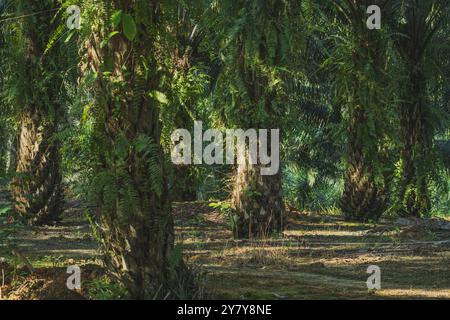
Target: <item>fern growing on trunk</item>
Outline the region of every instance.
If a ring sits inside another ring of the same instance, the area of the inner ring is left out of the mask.
[[[16,175],[12,183],[12,189],[15,205],[15,211],[25,222],[38,224],[52,222],[58,218],[62,211],[63,193],[60,166],[59,143],[57,137],[59,122],[63,111],[62,74],[60,68],[64,66],[62,54],[57,46],[46,52],[51,35],[55,31],[59,21],[53,17],[58,7],[58,1],[47,0],[36,2],[18,0],[11,2],[8,8],[12,8],[19,16],[24,15],[21,19],[14,20],[10,26],[14,32],[7,32],[7,39],[10,52],[8,59],[12,65],[10,70],[14,73],[8,80],[19,123],[19,134],[16,160],[17,164]]]
[[[216,13],[220,18],[218,38],[217,42],[222,47],[220,52],[222,71],[218,78],[216,90],[217,104],[220,108],[218,114],[227,128],[255,129],[280,129],[282,119],[289,99],[286,90],[289,74],[283,69],[292,63],[292,58],[301,54],[304,43],[300,30],[302,21],[300,2],[275,0],[265,1],[221,1]],[[233,226],[235,238],[265,238],[282,231],[284,207],[281,189],[281,173],[278,172],[272,176],[260,176],[261,164],[238,163],[236,167],[231,203],[234,213]]]
[[[97,158],[97,174],[92,187],[98,204],[97,214],[101,226],[100,231],[106,266],[126,287],[131,297],[137,299],[188,298],[193,284],[178,250],[174,250],[174,228],[167,182],[167,168],[161,144],[160,108],[165,102],[163,90],[167,72],[164,64],[166,45],[166,27],[172,17],[162,1],[147,1],[131,0],[118,2],[85,0],[83,4],[89,29],[85,44],[86,54],[83,70],[90,73],[96,79],[89,88],[96,99],[92,114],[95,124],[95,145],[93,150]],[[179,290],[181,282],[183,290]]]

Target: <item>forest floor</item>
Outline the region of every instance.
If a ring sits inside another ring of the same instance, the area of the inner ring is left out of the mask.
[[[216,299],[404,299],[450,298],[450,230],[398,225],[386,219],[376,225],[371,224],[349,223],[337,216],[292,211],[288,214],[285,233],[266,241],[233,241],[225,215],[203,202],[175,203],[174,208],[177,242],[182,245],[185,259],[199,273],[209,297]],[[123,289],[105,275],[98,258],[97,243],[91,234],[91,229],[85,215],[86,210],[74,202],[68,204],[61,222],[54,226],[27,228],[18,230],[15,235],[15,245],[22,258],[6,256],[7,262],[0,266],[5,272],[5,283],[0,294],[3,299],[96,299],[122,298],[124,294]],[[82,273],[82,289],[76,293],[66,289],[67,265],[80,265]],[[369,276],[366,272],[370,264],[381,268],[381,290],[371,291],[367,289],[366,281]],[[32,270],[23,265],[29,260]]]

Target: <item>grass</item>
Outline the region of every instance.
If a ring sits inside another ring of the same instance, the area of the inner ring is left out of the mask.
[[[436,247],[426,243],[450,238],[450,232],[427,231],[404,236],[404,229],[387,220],[376,225],[345,222],[336,215],[290,212],[284,233],[263,241],[234,241],[227,220],[220,207],[211,207],[206,203],[197,202],[193,203],[176,203],[174,213],[176,227],[177,243],[182,247],[184,259],[202,284],[198,296],[219,299],[383,299],[450,298],[450,247]],[[74,298],[65,291],[66,266],[76,264],[82,266],[82,298],[105,300],[126,298],[126,293],[123,287],[108,277],[96,261],[95,250],[97,243],[85,235],[90,231],[83,215],[74,215],[70,212],[61,225],[56,227],[21,230],[15,242],[23,244],[23,249],[38,274],[30,277],[19,261],[7,256],[11,268],[9,271],[16,289],[25,283],[29,287],[16,291],[14,298],[37,299],[52,296]],[[366,285],[368,265],[379,265],[382,275],[382,289],[377,291],[368,291]]]
[[[111,280],[108,276],[105,275],[101,277],[90,281],[86,281],[84,285],[87,291],[87,298],[94,300],[119,300],[124,299],[127,295],[126,289],[119,283]]]
[[[406,238],[402,235],[403,229],[397,228],[389,220],[376,224],[367,224],[347,222],[335,216],[296,213],[290,217],[287,229],[282,236],[265,241],[233,241],[225,220],[207,219],[217,214],[212,211],[208,213],[202,213],[204,223],[201,227],[202,235],[191,236],[191,226],[184,224],[178,225],[177,234],[182,241],[185,255],[192,261],[203,266],[207,273],[207,286],[215,292],[217,298],[230,299],[337,299],[450,298],[450,280],[448,276],[450,261],[450,248],[435,248],[430,245],[416,245],[415,241],[421,242],[448,239],[450,233],[423,232]],[[382,271],[382,289],[378,291],[369,291],[366,286],[368,265],[379,265]],[[180,221],[190,218],[191,212],[181,210],[176,218]],[[368,233],[380,227],[384,232]]]

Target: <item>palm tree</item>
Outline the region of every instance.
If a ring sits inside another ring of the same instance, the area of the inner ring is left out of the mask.
[[[432,73],[428,72],[430,66],[439,64],[436,52],[442,37],[449,15],[450,4],[446,1],[426,0],[413,0],[411,1],[398,1],[398,8],[399,16],[395,21],[394,28],[400,35],[396,42],[396,47],[404,63],[405,75],[405,85],[401,94],[402,103],[399,113],[401,129],[400,134],[402,144],[401,157],[401,165],[399,198],[402,215],[418,216],[427,215],[431,208],[429,184],[436,163],[433,159],[434,153],[433,139],[437,125],[435,119],[443,118],[436,115],[436,111],[429,98],[430,83],[440,77],[440,71]]]
[[[95,122],[95,144],[93,150],[97,158],[96,176],[93,187],[98,205],[97,214],[101,227],[100,231],[106,266],[127,288],[132,299],[186,298],[190,294],[191,282],[183,264],[179,250],[174,250],[174,228],[167,182],[167,169],[160,141],[161,137],[160,108],[165,102],[164,83],[167,73],[165,62],[170,24],[177,18],[171,15],[176,10],[165,6],[165,1],[140,1],[130,0],[117,2],[85,0],[83,5],[88,35],[85,43],[86,55],[82,71],[86,79],[96,79],[87,86],[95,99],[92,115]]]
[[[62,110],[61,94],[62,74],[58,64],[61,60],[60,52],[55,48],[49,52],[45,52],[51,36],[55,30],[58,22],[52,16],[56,10],[58,2],[47,0],[36,2],[18,0],[11,3],[18,16],[24,15],[23,19],[18,20],[14,26],[15,34],[8,34],[9,48],[15,51],[10,58],[13,75],[9,77],[9,87],[12,87],[19,120],[19,136],[17,152],[17,161],[16,176],[12,185],[12,189],[15,205],[15,210],[21,218],[30,223],[38,224],[51,222],[57,219],[62,211],[63,194],[60,167],[59,142],[55,135],[58,131],[58,125]]]
[[[216,54],[221,57],[222,70],[217,80],[216,93],[217,105],[221,106],[219,113],[224,125],[229,128],[237,127],[246,130],[251,128],[262,129],[280,129],[280,120],[284,115],[287,98],[285,82],[287,75],[281,68],[293,62],[300,52],[294,50],[301,48],[302,42],[297,38],[303,35],[299,32],[301,23],[300,2],[296,1],[268,0],[236,1],[226,0],[217,3],[218,15],[214,14],[219,23],[214,29],[219,33],[221,52]],[[281,172],[271,175],[261,175],[261,164],[251,164],[247,162],[237,165],[234,177],[231,205],[234,213],[232,220],[235,238],[263,238],[282,231],[284,205],[282,201],[281,184]]]
[[[384,27],[382,30],[369,30],[366,23],[368,17],[367,10],[369,5],[378,5],[382,10],[382,17],[386,20],[389,16],[389,1],[341,0],[333,0],[333,6],[335,15],[328,18],[335,19],[330,26],[332,36],[328,41],[331,48],[331,56],[325,61],[325,65],[330,67],[334,80],[335,103],[341,110],[344,120],[344,134],[346,142],[344,153],[346,168],[344,179],[344,188],[340,204],[342,211],[347,219],[364,221],[371,220],[377,220],[385,210],[387,185],[386,176],[386,161],[382,157],[382,150],[386,147],[389,122],[389,105],[393,104],[388,73],[389,62],[388,53],[389,44]],[[329,6],[324,6],[323,10],[330,10]]]

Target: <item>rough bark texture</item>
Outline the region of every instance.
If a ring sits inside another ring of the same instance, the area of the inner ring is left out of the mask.
[[[345,100],[349,101],[346,110],[348,114],[346,133],[347,140],[346,145],[346,163],[347,167],[344,176],[344,189],[340,202],[340,206],[346,219],[359,221],[378,220],[386,208],[386,197],[389,175],[380,168],[385,167],[380,149],[387,130],[383,118],[383,111],[388,107],[383,100],[384,89],[386,81],[385,71],[383,69],[387,62],[385,54],[385,47],[386,43],[377,31],[369,31],[365,26],[366,16],[364,1],[355,1],[349,4],[349,15],[354,25],[349,26],[349,31],[357,45],[352,49],[350,59],[352,74],[347,74],[343,76],[352,78],[352,88],[344,92]],[[381,6],[384,10],[386,6]]]
[[[17,66],[17,75],[21,80],[20,88],[21,96],[17,97],[21,113],[16,162],[17,160],[16,176],[12,183],[12,191],[15,203],[15,211],[22,219],[31,224],[49,223],[57,219],[62,211],[63,194],[60,167],[59,144],[55,136],[57,132],[59,115],[61,111],[60,100],[60,77],[61,71],[55,66],[59,60],[58,52],[44,54],[50,36],[58,22],[45,15],[39,15],[35,19],[25,18],[20,22],[20,32],[23,39],[22,56]],[[16,3],[19,12],[34,12],[54,10],[58,5],[56,1],[48,1],[32,2],[21,0]]]
[[[181,255],[174,247],[174,228],[167,182],[167,171],[160,142],[161,130],[158,101],[149,97],[148,92],[161,91],[161,69],[157,55],[158,41],[158,31],[165,27],[157,25],[158,16],[161,12],[160,1],[147,2],[129,1],[120,1],[113,4],[104,2],[105,12],[97,12],[96,16],[100,17],[99,26],[92,29],[92,34],[86,45],[88,67],[97,72],[99,76],[94,89],[96,104],[95,118],[97,123],[98,140],[102,147],[97,155],[101,166],[97,168],[99,174],[96,179],[104,183],[96,184],[98,194],[98,217],[101,227],[100,231],[105,264],[108,268],[127,288],[132,299],[188,298],[192,287],[192,281],[183,263]],[[111,39],[106,47],[99,45],[108,35],[109,12],[119,10],[132,16],[138,25],[137,39],[132,42],[122,35],[117,35]],[[112,62],[113,67],[111,75],[103,74],[107,67],[105,61]]]
[[[252,128],[263,129],[280,129],[280,120],[284,111],[283,91],[282,87],[285,79],[275,72],[272,74],[266,70],[279,69],[285,62],[287,52],[283,52],[281,41],[281,33],[288,32],[281,27],[272,29],[273,32],[270,37],[266,33],[260,34],[261,30],[243,29],[236,39],[236,47],[234,66],[235,78],[241,81],[234,85],[241,88],[240,96],[236,97],[239,110],[234,110],[233,120],[231,124],[245,130]],[[275,233],[282,233],[283,227],[284,205],[282,199],[281,172],[271,176],[264,176],[260,174],[261,165],[236,164],[235,177],[231,200],[233,212],[233,229],[235,238],[262,238],[269,237]],[[261,20],[270,25],[269,21],[274,24],[283,24],[286,12],[290,12],[287,8],[291,3],[276,0],[269,2],[261,12],[261,17],[252,17]],[[238,5],[241,11],[248,10],[249,14],[253,10],[248,3],[243,2]],[[253,41],[259,44],[252,49],[257,52],[252,52],[246,45]],[[277,80],[281,85],[277,87],[273,85],[274,77],[278,77]],[[290,19],[302,19],[291,12]],[[263,115],[254,111],[263,106]],[[252,60],[257,56],[258,62]],[[270,138],[268,148],[270,154]],[[248,26],[252,28],[259,28],[256,26]]]
[[[233,229],[234,237],[238,239],[259,238],[267,238],[271,236],[275,233],[281,233],[283,224],[283,211],[284,211],[281,193],[281,173],[270,176],[265,176],[260,173],[261,166],[256,165],[238,164],[232,195],[232,208],[236,214],[233,217],[234,225]]]
[[[347,158],[347,169],[345,173],[345,178],[344,189],[340,204],[342,210],[346,218],[350,220],[365,221],[371,220],[376,221],[381,215],[385,207],[385,188],[376,184],[372,164],[364,149],[364,142],[357,136],[360,131],[360,127],[367,125],[363,109],[357,109],[354,113],[351,123],[347,131],[348,139],[346,152]]]
[[[437,173],[433,140],[435,135],[436,121],[432,113],[433,104],[428,98],[430,94],[428,85],[432,79],[437,80],[440,76],[425,71],[430,60],[439,64],[440,61],[434,61],[433,47],[439,47],[439,37],[446,25],[445,23],[436,23],[436,21],[445,21],[448,10],[448,2],[443,1],[439,2],[414,1],[407,4],[404,21],[397,26],[398,33],[406,35],[397,39],[396,46],[405,64],[405,69],[409,79],[404,85],[400,100],[404,101],[400,107],[399,113],[401,130],[400,134],[402,145],[402,149],[400,157],[401,169],[399,185],[399,214],[406,216],[424,216],[429,215],[431,206],[429,185],[433,175]]]
[[[55,142],[49,142],[56,130],[48,127],[43,128],[40,124],[41,120],[37,114],[27,113],[22,116],[17,160],[16,178],[14,180],[12,189],[15,202],[15,210],[24,220],[31,224],[39,224],[48,223],[57,220],[62,211],[63,198],[62,181],[59,165],[60,159],[58,150],[60,146]]]
[[[426,155],[431,153],[431,146],[432,142],[427,140],[426,125],[426,120],[424,112],[424,104],[421,96],[426,89],[425,85],[423,82],[424,76],[414,67],[411,72],[411,79],[410,83],[411,87],[410,103],[402,104],[400,112],[401,136],[403,148],[401,153],[402,167],[400,182],[400,193],[399,198],[401,202],[401,215],[414,216],[418,217],[427,215],[431,208],[431,202],[428,187],[428,176],[426,166]]]
[[[8,147],[9,139],[7,129],[2,127],[3,125],[4,124],[0,123],[0,179],[5,174],[7,170],[8,160]]]

